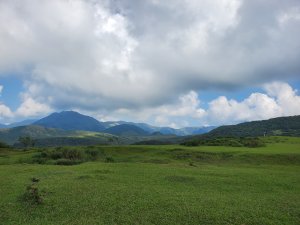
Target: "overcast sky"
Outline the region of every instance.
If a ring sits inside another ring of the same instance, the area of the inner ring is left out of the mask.
[[[297,91],[300,87],[300,0],[105,0],[0,0],[0,123],[4,123],[43,116],[55,111],[74,110],[93,116],[100,120],[124,120],[148,122],[155,125],[178,127],[190,126],[230,124],[246,121],[300,114],[300,95]]]

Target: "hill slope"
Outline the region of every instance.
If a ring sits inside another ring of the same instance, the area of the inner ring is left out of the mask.
[[[97,120],[89,116],[86,116],[76,112],[72,111],[65,111],[58,113],[54,113],[33,123],[35,125],[36,125],[53,128],[57,128],[67,130],[77,130],[94,131],[96,132],[103,131],[105,128],[102,123],[101,123]]]
[[[214,126],[210,126],[206,127],[207,126],[197,127],[187,127],[175,129],[176,128],[167,127],[163,127],[153,126],[146,123],[138,123],[122,121],[106,121],[108,122],[103,122],[107,129],[112,127],[115,126],[125,124],[133,125],[138,127],[149,133],[160,132],[161,134],[170,135],[184,136],[189,135],[193,135],[206,133],[210,131],[215,128]]]
[[[25,120],[17,122],[11,123],[7,125],[6,124],[6,128],[11,128],[21,126],[25,126],[33,124],[36,120],[32,119],[27,119],[29,120]]]
[[[269,136],[273,135],[290,136],[300,136],[300,116],[291,116],[289,117],[280,117],[267,120],[247,122],[235,125],[223,126],[217,128],[204,135],[208,137],[223,137],[227,136],[236,137],[240,137],[253,136],[251,137],[260,136],[265,136],[263,135]]]
[[[145,136],[150,134],[141,128],[137,126],[129,124],[122,124],[120,125],[114,126],[107,129],[103,131],[103,132],[120,136]]]
[[[29,136],[33,138],[34,139],[42,138],[57,137],[62,137],[70,135],[70,132],[62,130],[51,128],[47,128],[40,126],[34,125],[30,125],[32,126],[21,126],[13,128],[10,128],[0,129],[0,140],[9,144],[13,144],[18,141],[18,138],[24,136]]]
[[[23,137],[28,136],[35,140],[36,146],[47,146],[78,145],[106,144],[117,144],[121,143],[126,142],[115,136],[110,134],[94,132],[86,131],[81,131],[65,130],[54,128],[48,128],[41,126],[33,125],[28,126],[22,126],[11,128],[0,129],[0,141],[4,142],[8,144],[18,146],[18,141],[19,137]]]

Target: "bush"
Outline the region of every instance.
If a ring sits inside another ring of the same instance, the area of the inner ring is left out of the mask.
[[[37,186],[37,183],[41,180],[37,178],[31,178],[31,181],[32,183],[26,187],[26,190],[22,197],[23,201],[32,205],[37,205],[42,204],[43,200],[42,196]]]
[[[200,146],[198,145],[207,146],[221,146],[240,147],[249,147],[254,148],[258,147],[262,147],[266,146],[262,139],[255,137],[240,137],[242,138],[234,137],[219,137],[217,138],[205,138],[196,140],[196,139],[189,140],[183,143],[182,144],[182,145],[189,146]]]
[[[261,139],[255,138],[246,138],[248,139],[244,139],[243,142],[244,146],[247,147],[251,148],[264,147],[265,145],[265,144]]]
[[[0,148],[10,148],[10,146],[5,143],[0,141]]]
[[[200,143],[196,140],[190,140],[192,141],[187,141],[181,144],[181,145],[188,146],[198,146],[199,144]]]
[[[110,163],[115,162],[114,158],[112,156],[108,156],[105,158],[105,162]]]
[[[91,160],[96,160],[97,159],[99,155],[99,151],[92,149],[88,149],[86,150],[85,151],[85,152]]]
[[[31,162],[35,163],[44,164],[68,165],[74,165],[87,161],[94,161],[101,157],[102,159],[103,157],[106,162],[114,162],[113,158],[109,156],[105,160],[105,154],[103,150],[101,149],[87,148],[89,149],[77,149],[65,147],[63,148],[49,148],[41,152],[36,153],[32,158]]]
[[[82,152],[79,151],[75,149],[67,149],[63,150],[62,154],[62,158],[63,158],[71,160],[79,160],[83,159],[83,157]]]
[[[55,164],[58,165],[76,165],[81,163],[84,161],[78,160],[63,159],[58,159]]]
[[[33,156],[33,158],[32,162],[35,163],[43,164],[47,163],[61,165],[73,165],[78,164],[84,161],[84,154],[80,151],[76,149],[67,149],[55,148],[57,149],[47,150],[39,153]]]

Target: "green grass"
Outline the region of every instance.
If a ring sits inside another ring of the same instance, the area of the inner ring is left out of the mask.
[[[31,157],[40,149],[23,152],[0,150],[0,224],[143,224],[253,224],[300,224],[300,138],[281,138],[273,139],[269,138],[266,147],[258,148],[224,147],[201,146],[197,147],[169,146],[114,146],[76,147],[80,151],[84,151],[89,148],[96,149],[104,153],[94,162],[87,162],[79,165],[67,166],[30,164]],[[39,205],[32,205],[21,198],[29,184],[32,176],[40,179],[37,185],[43,199],[43,203]],[[112,157],[115,162],[110,164],[105,162],[106,155]]]

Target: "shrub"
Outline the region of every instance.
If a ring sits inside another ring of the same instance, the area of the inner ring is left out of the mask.
[[[18,142],[19,140],[19,142],[24,148],[33,147],[35,145],[35,141],[29,136],[24,136],[26,137],[19,137]]]
[[[251,148],[264,147],[265,145],[265,143],[261,140],[257,138],[246,138],[248,139],[244,139],[243,142],[244,146],[247,147]]]
[[[189,140],[191,141],[187,141],[181,144],[181,145],[188,146],[198,146],[199,144],[200,143],[196,140]]]
[[[99,151],[92,149],[88,149],[84,151],[86,152],[85,153],[88,155],[90,159],[95,160],[97,159],[99,155]]]
[[[24,201],[32,205],[38,205],[42,203],[43,201],[42,195],[41,194],[37,186],[37,183],[41,180],[37,178],[31,178],[31,181],[32,183],[26,187],[26,190],[22,197],[23,201]]]
[[[0,148],[10,148],[10,146],[5,143],[0,141]]]
[[[63,159],[59,159],[54,163],[57,165],[76,165],[82,163],[82,162],[81,160],[77,160]]]
[[[189,167],[190,166],[196,167],[196,166],[191,160],[189,163]]]
[[[67,149],[63,150],[62,154],[62,158],[63,158],[71,160],[79,160],[83,159],[83,157],[82,152],[79,151],[75,149]]]
[[[78,150],[74,149],[65,149],[63,150],[56,148],[57,149],[47,150],[39,153],[33,156],[32,162],[35,163],[43,164],[47,163],[61,165],[73,165],[78,164],[84,161],[84,156],[82,152]]]
[[[200,145],[207,146],[221,146],[240,147],[253,147],[251,148],[257,147],[261,147],[265,146],[265,144],[261,139],[257,138],[248,138],[228,137],[218,137],[216,138],[206,138],[195,140],[197,139],[187,141],[183,143],[182,144],[186,146],[196,146]]]
[[[110,163],[115,162],[114,158],[112,156],[108,156],[105,158],[105,162]]]

